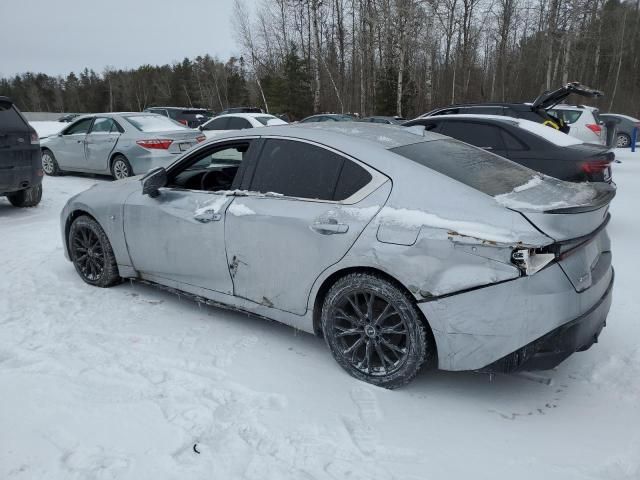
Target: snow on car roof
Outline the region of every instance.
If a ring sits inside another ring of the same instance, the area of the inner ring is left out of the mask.
[[[539,123],[524,119],[504,116],[492,115],[470,114],[460,114],[456,115],[440,115],[433,117],[438,119],[445,118],[458,119],[462,118],[479,119],[487,119],[500,121],[513,124],[558,146],[569,146],[583,144],[584,142],[578,139],[553,128]]]

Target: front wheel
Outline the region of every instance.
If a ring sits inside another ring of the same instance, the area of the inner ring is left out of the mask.
[[[617,135],[616,142],[616,147],[619,148],[627,148],[629,147],[631,143],[631,138],[627,135],[622,133]]]
[[[42,165],[44,173],[51,176],[56,176],[61,174],[58,163],[53,153],[49,150],[42,150]]]
[[[391,389],[404,385],[415,377],[423,363],[435,355],[435,345],[424,321],[412,298],[400,288],[382,277],[366,273],[354,273],[339,279],[329,291],[324,300],[322,311],[322,332],[334,358],[349,374],[360,380],[379,386]]]
[[[38,184],[38,185],[7,195],[7,197],[11,204],[16,207],[23,207],[27,208],[36,206],[40,203],[42,196],[42,184]]]
[[[114,179],[118,180],[123,179],[129,177],[133,175],[133,171],[131,166],[127,158],[122,155],[117,155],[114,159],[111,166],[111,172]]]
[[[120,279],[114,253],[105,232],[97,222],[88,216],[80,216],[74,220],[70,228],[68,239],[69,251],[71,259],[77,272],[85,282],[91,285],[101,287],[109,287],[118,283]]]

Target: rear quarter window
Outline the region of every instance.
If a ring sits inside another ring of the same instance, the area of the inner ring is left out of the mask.
[[[443,139],[413,144],[394,148],[390,150],[395,153],[449,177],[490,196],[494,196],[511,192],[515,188],[526,183],[535,175],[534,171],[496,155],[487,152],[481,149],[453,140]]]

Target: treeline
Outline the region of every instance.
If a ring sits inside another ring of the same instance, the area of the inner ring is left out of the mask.
[[[10,95],[23,110],[82,112],[140,110],[153,105],[197,106],[219,111],[230,106],[253,105],[297,119],[315,112],[358,112],[363,115],[378,114],[413,116],[439,106],[468,101],[531,101],[542,91],[576,79],[605,92],[605,97],[592,103],[580,98],[573,101],[597,105],[601,110],[640,115],[640,0],[625,2],[613,0],[262,0],[251,10],[240,0],[236,0],[232,23],[243,54],[223,62],[207,55],[164,66],[145,65],[133,70],[105,69],[101,74],[90,70],[57,78],[32,72],[0,80],[0,95]]]

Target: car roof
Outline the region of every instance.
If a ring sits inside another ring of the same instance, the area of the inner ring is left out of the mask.
[[[253,118],[262,117],[266,116],[275,118],[279,118],[269,113],[263,113],[243,112],[239,112],[237,113],[231,113],[219,115],[213,118],[218,119],[228,117]]]
[[[557,104],[549,110],[560,110],[581,111],[588,110],[590,111],[599,110],[595,107],[580,105],[579,105]]]
[[[621,118],[626,119],[633,122],[639,122],[640,120],[637,119],[628,115],[611,113],[606,113],[602,114],[601,112],[600,116],[610,116],[617,117]]]
[[[240,130],[223,134],[215,137],[215,140],[227,138],[266,136],[279,136],[312,141],[342,150],[355,156],[359,155],[358,147],[363,146],[369,148],[384,149],[386,150],[402,146],[434,140],[448,138],[441,135],[427,131],[423,128],[404,128],[399,126],[359,122],[339,122],[341,123],[292,124],[273,126],[269,126],[259,129],[259,134],[255,129]]]

